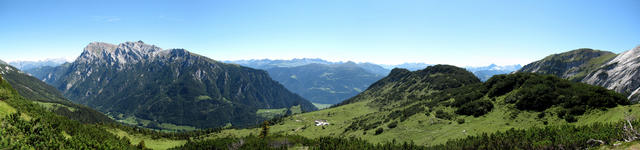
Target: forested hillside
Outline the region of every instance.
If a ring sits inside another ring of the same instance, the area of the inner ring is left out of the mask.
[[[32,100],[36,103],[59,115],[65,116],[71,119],[86,123],[94,123],[101,122],[105,123],[112,122],[110,118],[103,114],[88,107],[73,103],[65,98],[57,89],[13,67],[6,64],[0,64],[0,73],[9,84],[21,95],[30,100]]]
[[[39,105],[32,102],[19,95],[17,91],[13,89],[3,77],[0,81],[0,117],[0,149],[97,149],[135,149],[127,139],[120,138],[110,133],[98,126],[89,124],[84,124],[50,112]]]

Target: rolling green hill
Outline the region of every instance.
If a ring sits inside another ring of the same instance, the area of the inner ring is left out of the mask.
[[[617,122],[628,116],[640,116],[640,108],[636,105],[629,105],[629,101],[623,96],[615,92],[599,87],[573,82],[552,76],[523,73],[496,76],[481,84],[478,79],[466,70],[451,66],[437,65],[413,72],[402,69],[395,69],[386,77],[375,83],[364,92],[338,106],[318,111],[294,115],[277,120],[268,130],[274,134],[299,135],[307,138],[334,137],[357,137],[373,143],[400,142],[412,142],[418,145],[434,145],[443,144],[451,140],[501,131],[571,124],[580,126],[600,122]],[[211,135],[210,139],[226,137],[240,137],[259,134],[260,128],[223,130],[220,134]],[[325,120],[330,124],[325,126],[314,126],[314,120]]]

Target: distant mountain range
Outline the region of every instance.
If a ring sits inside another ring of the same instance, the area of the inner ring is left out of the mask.
[[[295,58],[297,59],[286,60],[282,60],[260,59],[244,60],[224,61],[222,62],[237,64],[253,68],[266,70],[271,68],[280,67],[296,67],[311,64],[323,64],[327,65],[336,64],[352,63],[356,64],[360,67],[371,73],[377,74],[383,76],[388,74],[390,70],[383,67],[379,65],[371,63],[356,63],[348,61],[349,62],[332,62],[317,58]]]
[[[62,64],[67,63],[67,60],[60,58],[56,59],[48,59],[36,61],[13,61],[9,62],[9,64],[21,70],[27,70],[41,67],[46,66],[55,67],[53,66],[58,66]]]
[[[385,68],[390,70],[394,68],[402,68],[407,69],[411,71],[414,71],[423,69],[429,66],[432,66],[432,64],[420,63],[404,63],[402,64],[391,65],[387,64],[378,64],[381,66]]]
[[[66,97],[80,104],[84,104],[106,113],[118,120],[123,122],[152,128],[165,129],[174,126],[180,126],[200,128],[221,127],[227,125],[233,125],[239,127],[257,124],[263,120],[268,119],[257,114],[259,109],[285,109],[295,112],[317,110],[310,102],[299,96],[290,92],[282,85],[272,80],[265,71],[219,62],[183,49],[173,49],[165,50],[139,41],[122,43],[117,45],[106,43],[96,42],[89,44],[74,62],[32,73],[37,77],[59,89]]]
[[[315,103],[328,104],[335,104],[352,97],[365,89],[370,85],[388,74],[394,68],[405,68],[411,71],[423,69],[431,65],[423,63],[405,63],[397,65],[390,65],[367,63],[341,62],[332,62],[316,58],[301,58],[303,59],[279,60],[262,59],[258,60],[248,60],[224,61],[228,63],[233,63],[253,68],[267,70],[272,78],[279,82],[292,91]],[[483,81],[497,74],[508,74],[520,68],[520,65],[499,66],[492,63],[492,65],[480,67],[467,67],[467,70],[471,71]]]
[[[481,81],[485,81],[492,77],[492,76],[500,74],[508,74],[512,72],[516,71],[522,67],[522,66],[518,64],[514,65],[510,65],[500,66],[493,64],[492,64],[488,66],[474,67],[465,67],[468,71],[473,72],[473,74],[477,76]]]
[[[288,89],[315,103],[322,104],[335,104],[356,95],[367,88],[370,84],[385,76],[390,71],[375,64],[367,63],[341,62],[330,62],[325,60],[314,58],[302,58],[304,59],[281,60],[272,60],[268,59],[252,60],[224,61],[224,62],[237,64],[253,68],[266,70],[269,74],[271,78],[281,83]]]
[[[575,81],[583,82],[589,84],[601,86],[614,90],[627,96],[632,101],[636,102],[640,100],[640,46],[619,54],[615,54],[611,52],[591,49],[586,48],[578,49],[563,53],[550,55],[541,60],[526,65],[517,72],[531,72],[545,74],[550,74]]]

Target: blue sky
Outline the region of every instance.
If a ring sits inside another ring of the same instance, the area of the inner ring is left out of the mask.
[[[295,1],[279,0],[250,1],[246,0],[220,1],[142,1],[138,0],[116,1],[83,0],[65,1],[0,0],[0,59],[8,61],[17,60],[35,60],[49,58],[60,58],[75,59],[87,44],[93,41],[116,43],[139,40],[165,48],[182,48],[219,60],[256,59],[264,58],[283,59],[310,57],[338,61],[370,62],[388,64],[396,64],[406,62],[423,62],[433,64],[450,64],[462,66],[476,66],[492,64],[525,64],[551,54],[586,47],[612,51],[618,53],[640,45],[640,0],[583,0],[577,1],[549,0],[495,1],[474,0],[466,1],[389,0],[385,1],[367,0],[362,1],[340,0],[299,0]]]

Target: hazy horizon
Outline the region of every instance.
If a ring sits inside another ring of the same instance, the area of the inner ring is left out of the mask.
[[[28,60],[38,60],[53,58],[75,59],[89,42],[98,41],[116,44],[128,41],[142,41],[165,49],[180,48],[217,60],[319,58],[330,61],[370,62],[380,64],[424,63],[431,64],[449,64],[459,66],[473,66],[526,64],[553,54],[580,48],[592,48],[620,53],[640,45],[640,1],[628,0],[612,1],[461,1],[290,1],[279,3],[268,1],[221,2],[217,1],[184,1],[179,2],[159,1],[87,1],[72,0],[55,2],[9,1],[0,1],[0,19],[8,23],[0,24],[0,50],[3,54],[0,58],[5,61]]]
[[[460,67],[479,67],[493,65],[504,66],[519,65],[523,66],[543,58],[549,55],[556,54],[558,53],[552,53],[547,55],[546,55],[541,58],[532,60],[532,61],[524,63],[510,63],[512,64],[507,63],[503,64],[490,62],[492,63],[480,64],[476,63],[468,65],[455,64],[443,63],[424,61],[421,62],[417,61],[413,62],[409,61],[396,63],[380,63],[369,61],[340,60],[336,60],[328,59],[317,57],[304,57],[282,58],[262,58],[232,59],[234,60],[226,59],[213,59],[220,61],[230,61],[253,60],[283,60],[306,59],[320,59],[331,62],[349,62],[349,61],[357,63],[371,63],[381,65],[396,65],[416,63],[432,64],[445,64],[454,65]],[[20,59],[0,59],[0,60],[5,61],[8,63],[12,62],[27,61],[33,62],[55,60],[64,60],[67,62],[72,62],[82,53],[83,46],[76,56],[68,57],[48,57],[42,58]],[[569,50],[557,52],[560,53],[580,48],[575,48]],[[175,49],[173,48],[166,48],[159,46],[165,50],[170,49]],[[605,50],[603,49],[592,48],[598,50]],[[617,52],[613,52],[617,53],[623,52],[627,50],[622,50],[624,51]],[[202,56],[213,58],[209,56],[204,55]],[[185,49],[191,52],[195,52],[191,50]],[[118,43],[111,43],[114,44],[119,44],[124,42]],[[124,41],[127,42],[133,42],[131,41]],[[583,48],[588,48],[587,46]],[[632,46],[629,50],[633,48]]]

